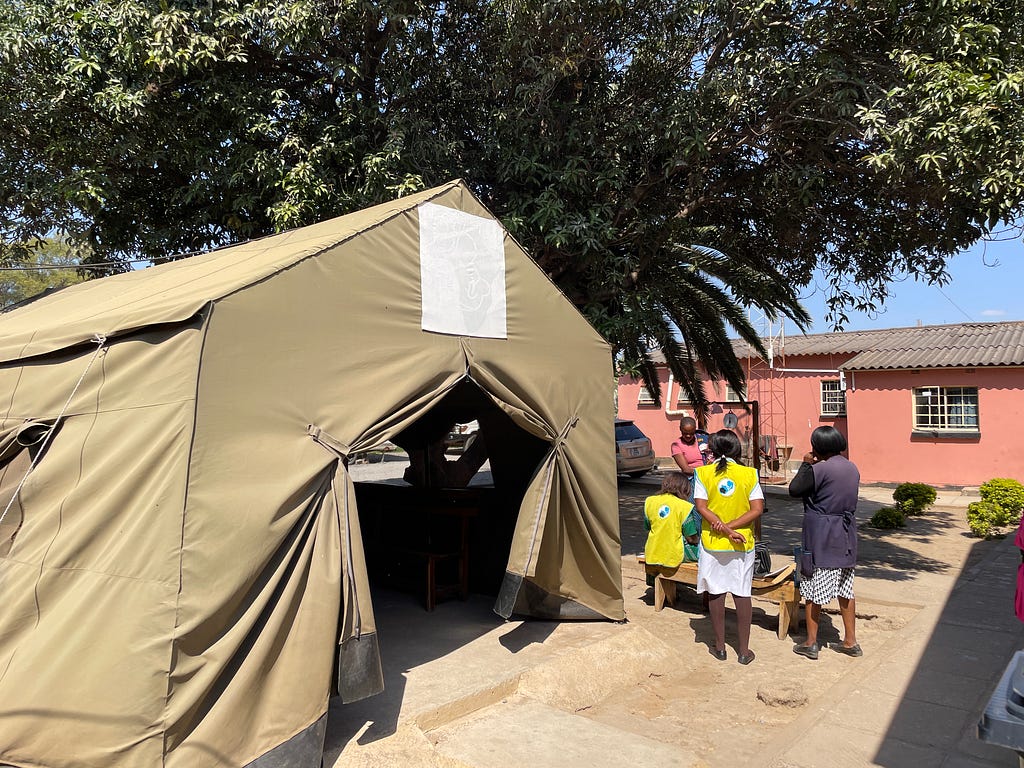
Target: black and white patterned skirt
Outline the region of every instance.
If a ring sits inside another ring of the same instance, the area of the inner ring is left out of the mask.
[[[827,605],[838,597],[854,599],[853,583],[854,579],[854,568],[850,568],[816,568],[810,578],[802,578],[799,584],[800,594],[803,599],[819,605]]]

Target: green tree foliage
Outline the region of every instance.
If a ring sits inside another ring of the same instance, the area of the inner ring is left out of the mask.
[[[18,244],[0,249],[0,262],[3,266],[0,270],[0,309],[22,302],[44,292],[58,289],[85,280],[85,275],[79,268],[81,257],[75,248],[61,241],[45,240],[34,245]]]
[[[1012,0],[386,0],[232,0],[144,3],[139,0],[19,0],[0,7],[0,234],[7,243],[56,230],[90,243],[97,261],[141,256],[157,259],[298,226],[456,177],[463,177],[656,393],[649,347],[659,347],[699,408],[698,363],[738,388],[744,375],[727,340],[729,323],[756,348],[761,346],[743,308],[807,320],[795,297],[818,265],[829,278],[833,320],[841,324],[847,307],[869,308],[886,297],[886,281],[898,274],[943,281],[945,258],[1022,212],[1021,4]]]

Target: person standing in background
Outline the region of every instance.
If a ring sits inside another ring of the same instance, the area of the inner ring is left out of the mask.
[[[821,608],[837,598],[844,627],[843,642],[828,644],[832,650],[853,657],[862,656],[862,650],[856,639],[853,581],[857,555],[856,511],[860,477],[858,468],[840,453],[848,448],[846,438],[832,426],[823,426],[814,430],[810,436],[811,451],[804,455],[802,464],[789,486],[789,496],[802,498],[804,505],[802,544],[800,592],[805,601],[806,641],[793,647],[795,653],[813,660],[818,658],[819,646],[817,637]]]
[[[682,473],[686,476],[689,481],[691,489],[689,499],[693,503],[693,476],[696,468],[705,465],[704,451],[708,449],[707,445],[702,446],[697,434],[697,422],[691,417],[684,417],[680,422],[680,438],[671,443],[671,455]]]

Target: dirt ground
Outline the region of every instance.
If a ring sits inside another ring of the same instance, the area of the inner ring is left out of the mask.
[[[661,669],[630,691],[620,692],[584,713],[589,717],[628,731],[650,735],[652,724],[658,731],[656,738],[686,748],[711,766],[734,766],[753,761],[780,729],[801,715],[808,703],[818,701],[853,665],[865,663],[825,649],[816,662],[794,655],[791,647],[805,636],[802,622],[785,641],[777,638],[777,605],[754,598],[751,647],[758,656],[750,666],[738,665],[734,616],[730,601],[727,613],[728,661],[720,662],[704,650],[713,637],[710,621],[693,589],[681,586],[676,604],[656,613],[653,609],[653,589],[647,586],[642,572],[635,564],[635,554],[643,549],[642,503],[651,488],[623,485],[620,489],[625,604],[628,618],[678,651],[678,662]],[[860,534],[860,563],[857,573],[857,637],[867,656],[880,649],[926,605],[930,579],[958,572],[972,544],[955,512],[936,511],[914,521],[903,531],[880,531],[862,526]],[[798,501],[769,495],[762,527],[777,566],[792,560],[792,547],[799,543],[802,507]],[[824,610],[818,642],[838,641],[843,627],[835,604]],[[879,504],[864,501],[857,514],[863,525]]]
[[[975,730],[978,714],[1022,634],[1005,597],[1012,594],[1018,553],[1006,542],[982,542],[969,535],[964,514],[965,499],[953,497],[896,531],[879,531],[866,526],[875,509],[889,501],[888,491],[865,488],[858,510],[860,552],[856,574],[857,634],[865,655],[855,659],[824,649],[816,662],[793,654],[793,645],[804,639],[802,623],[784,640],[777,639],[778,606],[755,597],[751,645],[758,658],[747,667],[737,663],[734,611],[727,609],[728,659],[722,663],[707,653],[713,631],[694,590],[680,585],[676,604],[655,613],[652,593],[636,560],[646,540],[641,505],[656,486],[624,481],[619,487],[624,603],[628,621],[622,647],[583,635],[609,630],[600,622],[565,627],[551,622],[511,622],[509,631],[494,617],[486,600],[442,603],[437,613],[464,611],[462,636],[438,635],[437,648],[425,652],[419,639],[409,660],[398,660],[382,711],[335,710],[327,766],[411,765],[486,768],[530,764],[540,768],[570,764],[598,768],[629,763],[628,750],[671,746],[651,762],[709,768],[797,768],[882,766],[1002,766],[1008,764],[1001,749],[979,743]],[[762,532],[777,568],[792,561],[792,547],[800,542],[802,506],[784,494],[768,493]],[[520,665],[494,691],[483,687],[478,708],[454,689],[462,674],[457,665],[485,665],[489,681],[493,664]],[[432,692],[457,702],[460,713],[435,725],[401,726],[401,716]],[[518,728],[528,734],[512,745],[525,751],[518,762],[495,753],[494,735]],[[824,609],[818,641],[839,641],[842,626],[836,604]],[[587,756],[569,755],[561,747],[567,729],[593,741]],[[390,460],[364,468],[376,479],[394,474]],[[408,615],[396,613],[397,632],[411,633]],[[578,696],[559,696],[562,675]],[[434,625],[414,606],[425,633]],[[529,673],[534,658],[541,658],[538,676]],[[423,679],[434,680],[445,692],[424,686]],[[609,752],[602,737],[619,746]],[[557,659],[565,651],[573,666]],[[360,737],[363,722],[374,724]],[[390,616],[382,603],[381,618]]]

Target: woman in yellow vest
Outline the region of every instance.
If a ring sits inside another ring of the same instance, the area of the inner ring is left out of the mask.
[[[697,509],[703,519],[698,566],[697,591],[709,593],[710,612],[716,644],[708,649],[719,661],[727,658],[725,643],[725,593],[732,593],[737,615],[739,664],[750,664],[756,655],[749,648],[751,617],[751,589],[754,567],[754,523],[764,510],[764,498],[756,469],[739,464],[743,446],[732,430],[720,430],[712,435],[709,442],[710,451],[718,459],[715,463],[696,468],[694,478],[694,492]]]
[[[690,483],[682,472],[667,472],[663,478],[660,493],[646,498],[644,512],[644,526],[648,533],[645,549],[645,560],[648,566],[661,566],[672,571],[683,562],[693,562],[697,560],[698,540],[700,529],[700,517],[694,513],[694,507],[687,499],[690,493]]]

